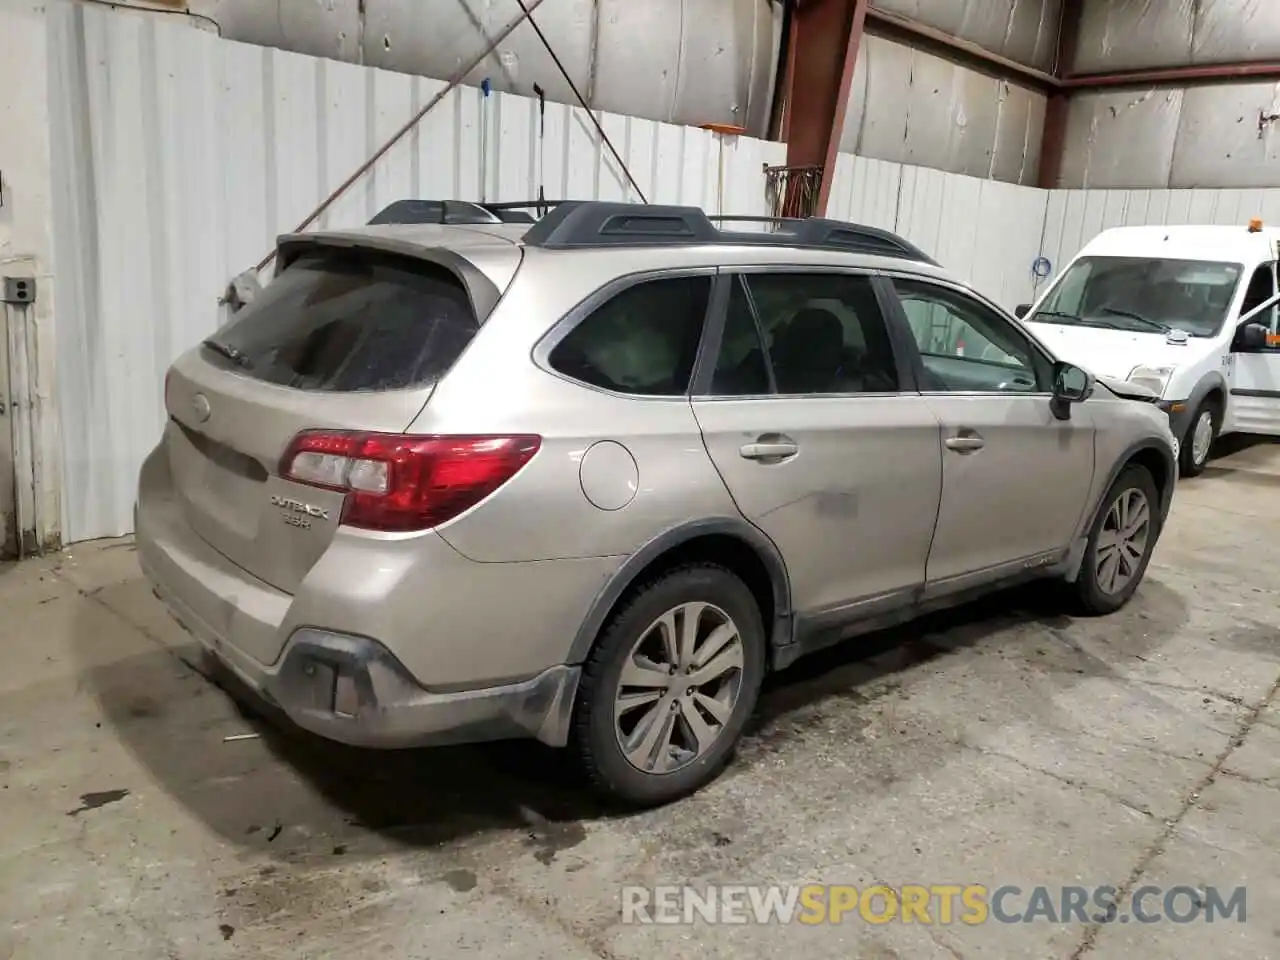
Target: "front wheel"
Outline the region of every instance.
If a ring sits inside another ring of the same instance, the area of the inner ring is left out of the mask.
[[[1203,401],[1197,409],[1185,436],[1182,440],[1179,456],[1179,466],[1180,474],[1185,477],[1196,477],[1204,471],[1211,448],[1220,428],[1220,419],[1217,406],[1211,401]]]
[[[634,806],[655,806],[694,792],[717,776],[727,763],[756,702],[765,670],[765,638],[759,610],[751,591],[730,571],[714,564],[697,564],[672,570],[637,588],[611,618],[585,663],[575,711],[572,741],[593,785],[609,797]]]
[[[1108,492],[1093,526],[1075,587],[1077,604],[1083,614],[1096,615],[1112,613],[1125,605],[1131,598],[1142,580],[1159,535],[1161,518],[1158,492],[1150,472],[1142,466],[1130,465],[1123,470]]]

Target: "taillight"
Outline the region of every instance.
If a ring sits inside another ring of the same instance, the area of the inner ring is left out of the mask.
[[[389,531],[425,530],[444,523],[483,500],[513,477],[540,449],[539,436],[428,436],[320,431],[305,431],[294,438],[281,463],[280,476],[300,483],[346,493],[341,523],[366,529]]]

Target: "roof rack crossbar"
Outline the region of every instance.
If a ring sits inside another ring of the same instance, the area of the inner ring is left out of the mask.
[[[442,201],[406,199],[394,202],[383,209],[369,221],[369,225],[410,224],[490,224],[503,222],[497,213],[489,210],[482,204],[467,201],[449,200]]]

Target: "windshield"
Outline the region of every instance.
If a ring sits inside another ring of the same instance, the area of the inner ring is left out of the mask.
[[[1139,332],[1181,331],[1194,337],[1214,336],[1222,326],[1242,272],[1241,264],[1202,261],[1116,257],[1084,257],[1074,262],[1038,309],[1026,319],[1037,322],[1087,326]]]

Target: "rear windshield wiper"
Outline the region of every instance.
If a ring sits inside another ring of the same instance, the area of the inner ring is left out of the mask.
[[[1163,323],[1153,320],[1131,311],[1106,305],[1097,308],[1104,312],[1134,320],[1162,333],[1168,333],[1171,328]]]
[[[203,341],[203,346],[224,357],[236,365],[246,369],[252,367],[252,360],[247,354],[233,346],[225,344],[212,338]]]

